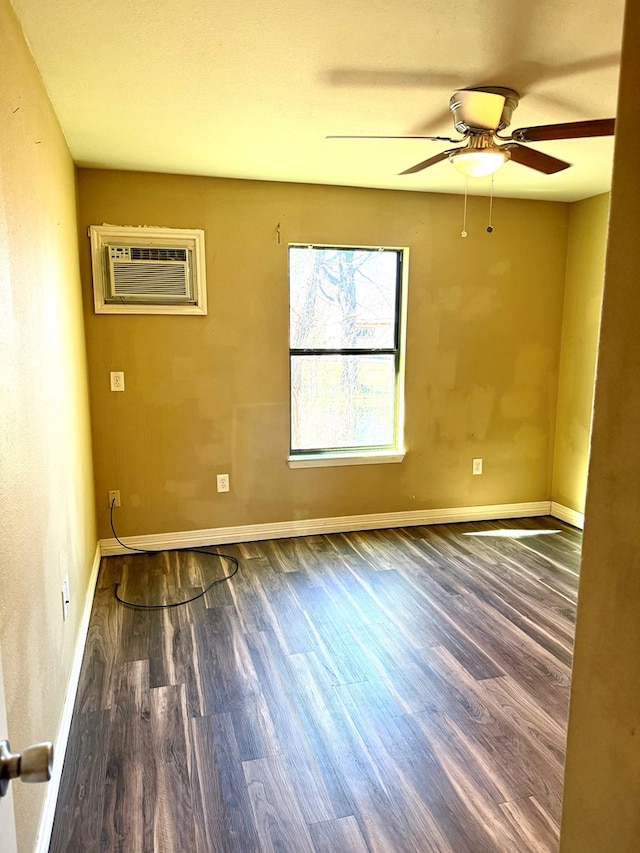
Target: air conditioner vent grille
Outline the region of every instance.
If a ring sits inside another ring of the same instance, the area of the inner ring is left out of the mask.
[[[188,282],[185,278],[185,270],[183,264],[162,263],[156,262],[152,264],[139,263],[135,265],[114,261],[113,266],[113,297],[140,297],[144,293],[148,298],[152,295],[168,297],[183,297],[188,296]]]

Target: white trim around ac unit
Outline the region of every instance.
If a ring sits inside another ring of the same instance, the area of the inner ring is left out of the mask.
[[[207,294],[204,229],[180,229],[161,227],[137,226],[90,225],[87,232],[90,239],[94,298],[94,309],[96,314],[160,314],[207,315]],[[105,258],[105,251],[110,244],[122,247],[183,248],[189,252],[191,260],[190,266],[194,302],[167,304],[155,301],[151,293],[147,302],[111,302],[107,299],[109,271]]]

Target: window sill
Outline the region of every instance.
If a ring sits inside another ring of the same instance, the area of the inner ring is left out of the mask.
[[[403,461],[405,457],[404,451],[392,451],[380,453],[353,453],[297,455],[289,457],[287,461],[289,468],[332,467],[358,465],[399,463]]]

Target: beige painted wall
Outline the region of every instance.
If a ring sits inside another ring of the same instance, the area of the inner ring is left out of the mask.
[[[640,835],[640,555],[638,532],[640,513],[640,317],[638,212],[640,207],[640,179],[633,142],[640,133],[640,112],[637,107],[637,82],[640,71],[640,4],[628,3],[623,43],[611,206],[588,484],[569,726],[561,850],[565,853],[636,853]]]
[[[552,494],[552,500],[579,512],[584,512],[591,429],[594,384],[602,297],[609,203],[609,195],[605,194],[572,204],[570,210],[567,256],[567,265],[562,332]]]
[[[123,508],[117,513],[118,532],[127,536],[313,518],[549,499],[569,205],[497,199],[494,206],[494,234],[487,234],[488,199],[471,198],[467,239],[461,239],[462,197],[80,169],[79,176],[81,258],[88,346],[99,535],[109,537],[107,491],[120,488]],[[404,464],[297,470],[288,469],[287,242],[410,246],[406,403],[406,458]],[[102,223],[204,228],[206,232],[209,311],[208,317],[108,316],[93,314],[87,226]],[[125,393],[109,392],[109,370],[125,370]],[[216,472],[230,473],[231,493],[217,495],[214,480]],[[479,455],[486,461],[483,477],[471,476],[471,459]],[[281,223],[282,245],[275,237]]]
[[[65,142],[8,0],[0,0],[0,229],[0,591],[0,635],[11,746],[19,750],[30,743],[55,738],[60,719],[75,640],[96,545],[85,356],[79,281],[74,168]],[[46,786],[13,784],[20,851],[33,851]],[[73,599],[68,620],[62,623],[61,588],[64,574],[69,572]]]

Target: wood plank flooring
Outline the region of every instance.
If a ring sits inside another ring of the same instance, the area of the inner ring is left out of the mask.
[[[50,848],[51,853],[111,851],[173,853],[306,853],[555,853],[557,849],[580,540],[580,532],[549,518],[397,529],[260,542],[219,548],[240,558],[239,573],[190,605],[162,610],[136,610],[115,601],[114,583],[126,599],[152,605],[189,598],[229,570],[224,560],[192,553],[135,554],[102,559]]]

